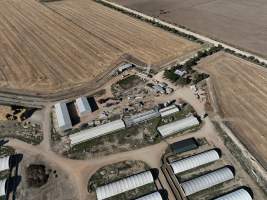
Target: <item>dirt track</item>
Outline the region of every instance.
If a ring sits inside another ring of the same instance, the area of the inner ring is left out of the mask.
[[[182,25],[198,33],[209,36],[233,45],[234,46],[247,50],[267,58],[267,28],[266,24],[267,18],[267,2],[264,0],[235,0],[237,1],[229,0],[164,0],[109,0],[115,2],[130,8],[158,18],[173,24]]]
[[[260,67],[228,54],[219,53],[201,62],[198,68],[211,75],[211,81],[215,95],[216,101],[219,109],[219,113],[223,118],[224,122],[235,134],[239,139],[249,150],[258,161],[262,164],[265,169],[267,168],[267,157],[266,153],[267,149],[267,136],[266,132],[267,116],[267,69]]]
[[[161,64],[187,54],[199,48],[198,44],[193,43],[145,23],[122,14],[92,1],[82,0],[69,0],[49,3],[44,5],[34,0],[4,0],[0,2],[0,50],[1,54],[0,65],[0,83],[1,89],[9,89],[9,88],[38,93],[53,93],[73,87],[78,87],[86,83],[93,85],[95,80],[100,78],[113,69],[115,64],[125,55],[130,55],[139,60],[148,64]]]

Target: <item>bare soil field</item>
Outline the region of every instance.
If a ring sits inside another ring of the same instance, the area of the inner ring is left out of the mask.
[[[88,88],[96,86],[96,80],[100,79],[110,72],[121,59],[127,57],[132,57],[144,63],[156,66],[187,55],[200,48],[200,45],[191,42],[143,22],[130,17],[89,0],[67,0],[43,4],[33,0],[1,0],[0,5],[0,86],[2,91],[10,91],[10,89],[36,94],[50,94],[75,87],[80,87],[86,83]]]
[[[184,26],[192,30],[232,45],[252,52],[267,58],[267,1],[263,0],[197,0],[137,0],[109,0],[114,2],[155,17],[174,24]]]
[[[267,134],[266,130],[267,120],[267,69],[258,66],[226,53],[218,53],[202,61],[197,68],[209,74],[212,85],[212,91],[215,97],[216,104],[218,113],[222,118],[224,122],[234,133],[253,155],[262,165],[267,170]]]

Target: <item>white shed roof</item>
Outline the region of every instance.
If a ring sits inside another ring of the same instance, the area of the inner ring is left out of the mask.
[[[252,198],[250,194],[244,189],[240,189],[235,191],[220,197],[213,200],[252,200]]]
[[[71,146],[73,146],[80,143],[108,134],[125,128],[125,124],[124,124],[123,120],[119,119],[121,120],[116,120],[109,123],[104,124],[99,126],[84,130],[69,136],[69,137],[71,141]]]
[[[198,119],[193,116],[192,116],[185,118],[168,124],[158,127],[157,129],[162,136],[165,137],[181,131],[185,130],[194,126],[199,125],[199,123]]]
[[[224,182],[230,180],[234,178],[234,174],[233,173],[228,167],[225,167],[223,168],[210,173],[204,175],[185,182],[181,184],[186,196],[188,196],[195,193],[214,186]]]
[[[171,106],[166,107],[159,110],[159,111],[161,115],[161,117],[164,117],[172,114],[175,113],[179,112],[179,108],[175,105],[171,105]]]
[[[110,183],[106,185],[99,187],[96,189],[97,199],[100,200],[101,200],[117,195],[125,192],[154,182],[154,180],[151,172],[149,171],[148,171],[128,177],[115,182]]]
[[[57,103],[55,106],[55,111],[56,115],[59,128],[62,128],[60,129],[64,130],[68,129],[72,127],[72,125],[68,110],[66,104],[67,103]]]
[[[158,191],[153,193],[152,193],[136,199],[137,200],[163,200],[163,199],[160,193]]]
[[[78,111],[79,114],[82,115],[86,113],[92,112],[92,110],[86,97],[82,96],[83,97],[78,97],[80,98],[76,99],[76,104]]]
[[[2,196],[6,195],[6,183],[7,179],[2,179],[4,180],[0,180],[0,196]]]
[[[171,166],[175,174],[177,174],[200,166],[205,164],[210,163],[214,161],[219,160],[220,157],[217,151],[215,150],[211,150],[209,151],[208,151],[195,155],[179,160],[172,163],[171,162]]]
[[[0,158],[0,171],[8,170],[10,166],[9,165],[10,156],[8,156],[6,157]]]

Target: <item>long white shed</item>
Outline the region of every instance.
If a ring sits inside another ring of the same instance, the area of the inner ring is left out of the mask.
[[[0,181],[0,196],[2,196],[6,195],[6,191],[7,179],[3,179],[1,180]]]
[[[150,171],[147,171],[142,173],[134,175],[128,177],[115,182],[110,183],[108,184],[97,188],[96,191],[97,199],[100,200],[101,200],[117,195],[136,188],[155,182],[152,174]]]
[[[166,137],[184,130],[191,128],[191,127],[199,125],[199,122],[197,118],[193,116],[192,116],[185,118],[162,126],[159,126],[157,129],[159,133],[160,133],[162,137]]]
[[[219,184],[232,179],[234,178],[234,174],[230,168],[226,167],[223,168],[215,171],[201,176],[188,181],[182,183],[181,185],[184,191],[186,196],[187,196],[212,187]]]
[[[248,191],[242,188],[243,189],[239,189],[230,193],[215,199],[213,200],[252,200],[252,198]]]
[[[174,173],[176,174],[187,171],[194,168],[210,163],[220,159],[220,157],[219,153],[215,150],[210,150],[205,152],[204,152],[185,158],[171,163],[171,167],[172,167]]]
[[[69,136],[71,142],[71,146],[73,146],[80,143],[96,138],[100,137],[104,135],[110,134],[110,133],[124,129],[125,129],[125,125],[123,120],[119,119],[99,126],[84,130],[77,133],[73,134]]]
[[[89,103],[87,98],[85,96],[81,96],[83,97],[78,97],[80,98],[76,99],[76,104],[77,110],[80,116],[82,116],[88,113],[92,112],[92,110]]]
[[[0,158],[0,171],[2,171],[10,169],[10,156],[8,156]]]
[[[55,105],[55,111],[58,124],[58,127],[62,130],[64,131],[65,130],[72,128],[72,124],[69,113],[67,107],[66,103],[60,102]]]
[[[162,195],[157,191],[153,193],[152,193],[136,199],[137,200],[163,200]]]

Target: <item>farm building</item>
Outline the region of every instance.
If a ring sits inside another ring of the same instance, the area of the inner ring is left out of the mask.
[[[179,76],[181,77],[185,75],[187,72],[185,70],[181,70],[177,69],[177,71],[176,69],[174,73]]]
[[[186,118],[185,118],[159,127],[157,129],[159,133],[160,133],[162,137],[166,137],[184,130],[191,128],[191,127],[199,125],[199,122],[197,118],[193,116],[191,116]]]
[[[149,111],[141,113],[125,118],[125,121],[127,126],[131,126],[142,123],[149,120],[153,119],[160,116],[160,113],[156,110],[149,110]]]
[[[198,148],[198,144],[196,140],[194,139],[196,138],[190,138],[180,141],[170,144],[170,147],[173,152],[177,154],[180,153],[181,153],[192,150]]]
[[[121,72],[122,72],[128,69],[133,67],[133,64],[127,63],[125,64],[123,64],[118,67],[118,71]]]
[[[181,185],[184,191],[186,196],[187,196],[212,187],[219,184],[232,179],[234,178],[234,174],[232,170],[228,167],[223,167],[225,168],[219,169],[217,170],[190,180],[183,183]]]
[[[167,107],[166,107],[159,110],[161,117],[165,117],[178,112],[180,111],[178,107],[176,105],[172,105]]]
[[[10,169],[10,156],[5,157],[1,158],[0,159],[0,171],[2,171]]]
[[[165,89],[159,85],[153,85],[152,87],[155,93],[165,94]]]
[[[163,200],[162,196],[158,191],[153,193],[152,193],[136,199],[137,200]]]
[[[97,188],[96,190],[97,198],[98,200],[102,200],[108,198],[134,189],[140,187],[154,182],[154,179],[152,174],[151,171],[147,171],[138,174],[127,177],[118,181],[114,182],[108,184]]]
[[[244,189],[239,189],[237,190],[227,194],[213,200],[252,200],[252,198],[248,191]]]
[[[58,124],[59,129],[63,131],[68,129],[72,128],[72,124],[69,113],[67,108],[66,103],[57,103],[55,106],[55,111]]]
[[[4,179],[0,180],[0,197],[5,196],[7,191],[7,179]]]
[[[84,130],[69,136],[69,137],[71,141],[71,146],[73,146],[75,145],[86,141],[89,140],[109,134],[113,132],[118,131],[125,128],[125,126],[124,121],[120,119],[121,120],[116,120],[99,126]]]
[[[89,103],[87,98],[83,96],[81,98],[80,96],[77,100],[76,98],[76,104],[79,115],[82,116],[88,113],[92,112],[92,110]]]
[[[212,150],[208,151],[195,155],[179,160],[172,163],[171,162],[171,166],[175,174],[176,174],[187,171],[194,168],[210,163],[220,159],[220,157],[219,153],[215,150]]]

